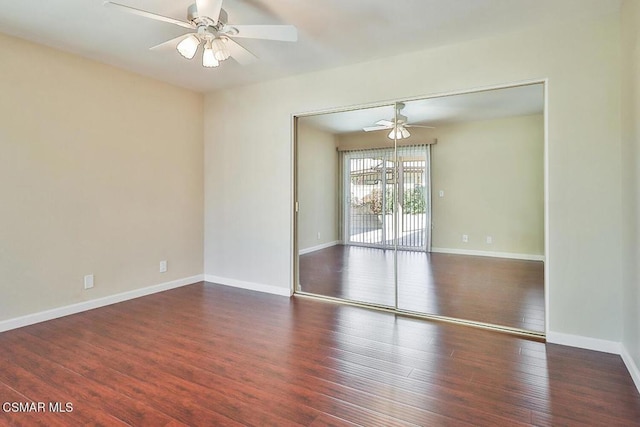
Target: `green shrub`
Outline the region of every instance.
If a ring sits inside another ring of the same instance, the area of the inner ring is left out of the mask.
[[[426,211],[425,188],[422,186],[417,186],[412,189],[405,190],[404,195],[403,211],[407,214],[418,214],[425,213]]]

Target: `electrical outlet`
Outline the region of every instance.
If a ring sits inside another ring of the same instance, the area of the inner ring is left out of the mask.
[[[167,261],[165,260],[161,260],[159,266],[159,271],[160,273],[164,273],[167,272],[168,267],[167,266]]]
[[[469,236],[465,234],[463,234],[462,237],[462,242],[464,243],[468,243],[469,239]]]
[[[84,275],[84,290],[89,289],[94,287],[94,274]]]
[[[319,231],[317,234],[317,239],[320,240],[321,238],[321,234]]]
[[[486,243],[488,244],[492,244],[493,242],[492,236],[486,236]]]
[[[439,197],[442,198],[444,197],[444,190],[439,190]]]

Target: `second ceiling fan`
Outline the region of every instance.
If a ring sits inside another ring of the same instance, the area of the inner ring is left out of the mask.
[[[182,56],[192,60],[201,44],[203,47],[202,66],[207,67],[216,67],[223,61],[231,57],[241,64],[247,64],[257,60],[256,56],[236,42],[232,38],[247,38],[293,42],[297,41],[297,28],[291,25],[229,25],[227,12],[222,7],[223,0],[198,0],[187,9],[187,21],[180,20],[124,5],[116,2],[104,1],[105,6],[113,7],[125,12],[190,29],[193,31],[150,48],[153,50],[168,47],[175,47]]]
[[[405,103],[400,102],[396,104],[396,109],[395,116],[390,120],[383,119],[376,122],[374,126],[364,127],[363,130],[367,132],[371,131],[386,130],[392,130],[388,135],[388,139],[404,139],[410,137],[411,135],[407,128],[415,127],[416,128],[423,128],[434,129],[434,127],[430,126],[411,124],[408,123],[408,118],[400,113],[405,108]]]

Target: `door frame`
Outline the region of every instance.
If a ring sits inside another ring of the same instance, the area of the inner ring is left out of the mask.
[[[340,107],[300,112],[291,114],[292,189],[291,196],[291,221],[292,229],[290,246],[292,250],[291,277],[291,295],[299,297],[331,301],[341,304],[365,307],[411,317],[471,326],[483,329],[491,330],[536,340],[545,341],[550,329],[550,317],[551,289],[553,285],[549,273],[553,258],[549,250],[550,233],[549,226],[549,78],[541,78],[501,84],[415,96],[406,98]],[[544,209],[544,288],[545,310],[545,332],[541,333],[522,329],[467,320],[420,313],[416,313],[367,303],[358,303],[331,297],[326,297],[305,293],[300,290],[299,277],[298,216],[298,140],[297,136],[298,118],[320,114],[345,112],[368,108],[389,106],[399,102],[461,95],[493,90],[505,89],[536,84],[541,84],[543,89],[543,101],[544,109],[543,113],[544,127],[543,167]]]

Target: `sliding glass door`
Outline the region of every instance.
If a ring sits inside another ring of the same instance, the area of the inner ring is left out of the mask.
[[[428,145],[352,151],[343,151],[343,205],[345,222],[344,241],[348,244],[384,249],[399,248],[409,250],[427,250],[430,240],[430,225],[429,149]]]

